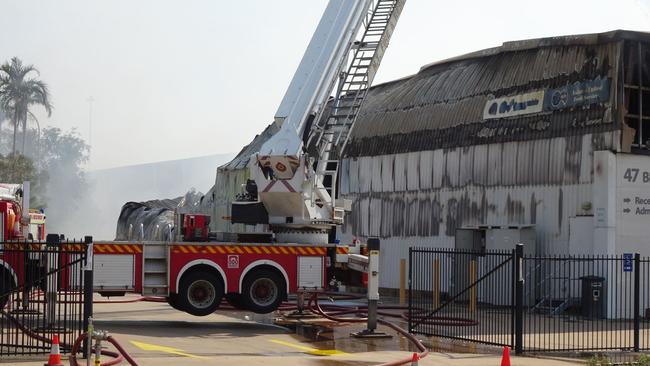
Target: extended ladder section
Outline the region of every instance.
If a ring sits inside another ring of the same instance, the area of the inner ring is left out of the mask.
[[[351,61],[347,66],[347,71],[341,74],[335,98],[331,103],[331,107],[326,123],[319,125],[315,123],[310,134],[310,140],[306,146],[316,146],[319,159],[316,170],[317,176],[325,187],[333,201],[336,197],[336,184],[339,162],[357,116],[380,64],[406,0],[376,0],[372,5],[364,21],[361,40],[355,43],[352,49]]]
[[[167,296],[169,293],[168,272],[167,274],[169,255],[169,247],[166,243],[154,244],[143,244],[143,285],[142,294],[146,296]]]

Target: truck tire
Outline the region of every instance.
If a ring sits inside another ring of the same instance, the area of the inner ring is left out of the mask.
[[[180,307],[179,298],[178,294],[174,293],[173,293],[169,295],[167,299],[167,303],[173,308],[176,310],[183,311],[185,311],[186,310]]]
[[[224,286],[222,280],[211,272],[193,271],[183,276],[180,283],[177,301],[172,300],[171,306],[175,308],[183,310],[192,315],[199,316],[205,316],[211,314],[218,309],[224,294]]]
[[[238,310],[247,310],[243,302],[242,295],[240,294],[231,293],[225,295],[225,298],[228,304]]]
[[[16,287],[13,285],[13,281],[11,277],[8,277],[9,273],[5,271],[5,273],[0,273],[0,310],[4,309],[5,306],[8,302],[11,296],[11,291]]]
[[[266,314],[276,310],[282,302],[286,294],[286,286],[283,277],[275,271],[265,268],[261,268],[251,271],[244,279],[241,296],[246,309],[259,314]]]

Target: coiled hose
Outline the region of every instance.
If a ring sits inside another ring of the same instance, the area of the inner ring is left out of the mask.
[[[117,349],[119,353],[111,352],[113,351],[102,350],[101,354],[114,358],[107,362],[101,364],[101,366],[111,366],[116,365],[120,363],[126,359],[129,364],[133,366],[139,366],[137,362],[126,352],[119,342],[110,335],[105,339]],[[77,362],[76,356],[79,351],[82,341],[87,337],[87,333],[83,333],[75,341],[71,350],[70,361],[70,366],[79,366]]]
[[[309,301],[308,306],[310,310],[330,320],[338,322],[348,322],[359,323],[367,321],[367,308],[363,311],[361,307],[344,311],[346,313],[355,313],[359,315],[365,315],[366,317],[344,318],[340,318],[327,313],[323,310],[318,301],[318,294],[314,294]],[[420,359],[426,357],[429,353],[428,349],[415,337],[402,328],[386,320],[379,318],[377,322],[392,329],[407,338],[419,351],[418,355]],[[406,358],[381,364],[380,366],[397,366],[410,363],[412,359],[410,356]],[[340,314],[344,312],[340,311],[337,313]]]
[[[138,366],[137,363],[112,336],[108,336],[106,340],[114,346],[119,352],[119,353],[107,350],[101,350],[102,355],[113,358],[113,359],[105,363],[102,363],[101,366],[111,366],[119,364],[125,359],[133,366]],[[0,310],[0,314],[12,323],[22,332],[31,338],[35,339],[44,343],[51,344],[52,340],[33,332],[12,315],[3,310]],[[71,348],[70,362],[71,366],[78,366],[76,355],[79,351],[80,345],[87,336],[87,333],[82,333],[75,341],[72,346],[63,342],[61,345],[66,348]]]

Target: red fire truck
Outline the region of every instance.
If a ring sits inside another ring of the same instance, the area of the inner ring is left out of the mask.
[[[357,253],[348,253],[349,248],[337,244],[337,228],[343,223],[345,212],[351,210],[351,202],[338,196],[337,191],[339,163],[359,111],[378,68],[405,1],[401,0],[364,0],[354,1],[330,0],[300,63],[274,116],[277,129],[273,135],[253,146],[249,157],[243,157],[249,174],[244,190],[231,204],[230,222],[264,228],[257,235],[228,233],[222,237],[239,238],[230,242],[207,242],[209,217],[202,215],[176,215],[176,242],[149,242],[145,243],[97,242],[94,247],[95,290],[105,294],[131,291],[149,295],[166,296],[171,306],[196,315],[205,315],[214,311],[224,296],[231,304],[259,313],[266,313],[276,309],[287,294],[302,290],[318,290],[337,280],[326,275],[326,270],[348,265],[362,271],[368,260]]]
[[[45,239],[45,214],[37,210],[29,210],[29,181],[22,184],[0,184],[0,309],[7,300],[6,294],[21,283],[35,283],[32,277],[42,273],[42,262],[38,256],[30,255],[25,256],[17,250],[18,246],[30,245],[30,249],[38,250],[43,245],[37,241]],[[18,244],[28,241],[28,244]]]
[[[334,246],[324,245],[320,246],[293,244],[214,242],[112,242],[98,241],[93,244],[94,286],[96,291],[105,296],[118,295],[130,292],[167,297],[170,305],[177,309],[199,316],[210,314],[216,310],[224,297],[234,306],[258,313],[267,313],[276,309],[289,293],[295,293],[299,290],[317,290],[325,287],[326,267],[329,262],[327,254],[338,249]],[[343,247],[338,247],[341,253],[347,250]]]
[[[168,241],[98,241],[93,244],[94,289],[102,295],[119,295],[129,292],[165,297],[174,308],[199,316],[213,313],[224,298],[234,306],[259,313],[267,313],[276,309],[287,295],[302,290],[315,291],[339,282],[328,270],[351,268],[364,272],[368,259],[358,253],[360,246],[338,245],[337,229],[343,222],[346,211],[351,210],[351,202],[339,197],[337,188],[339,163],[357,116],[383,56],[405,0],[364,0],[354,1],[330,0],[274,118],[276,133],[255,145],[246,165],[249,175],[243,193],[237,195],[231,206],[230,222],[264,228],[254,234],[222,233],[224,238],[236,238],[229,241],[211,241],[212,233],[208,232],[209,217],[192,213],[176,215],[174,233],[170,224]]]

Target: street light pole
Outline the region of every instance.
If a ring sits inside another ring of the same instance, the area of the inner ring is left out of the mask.
[[[87,101],[89,105],[88,124],[88,141],[89,149],[92,148],[92,105],[95,100],[91,95],[86,101]]]

